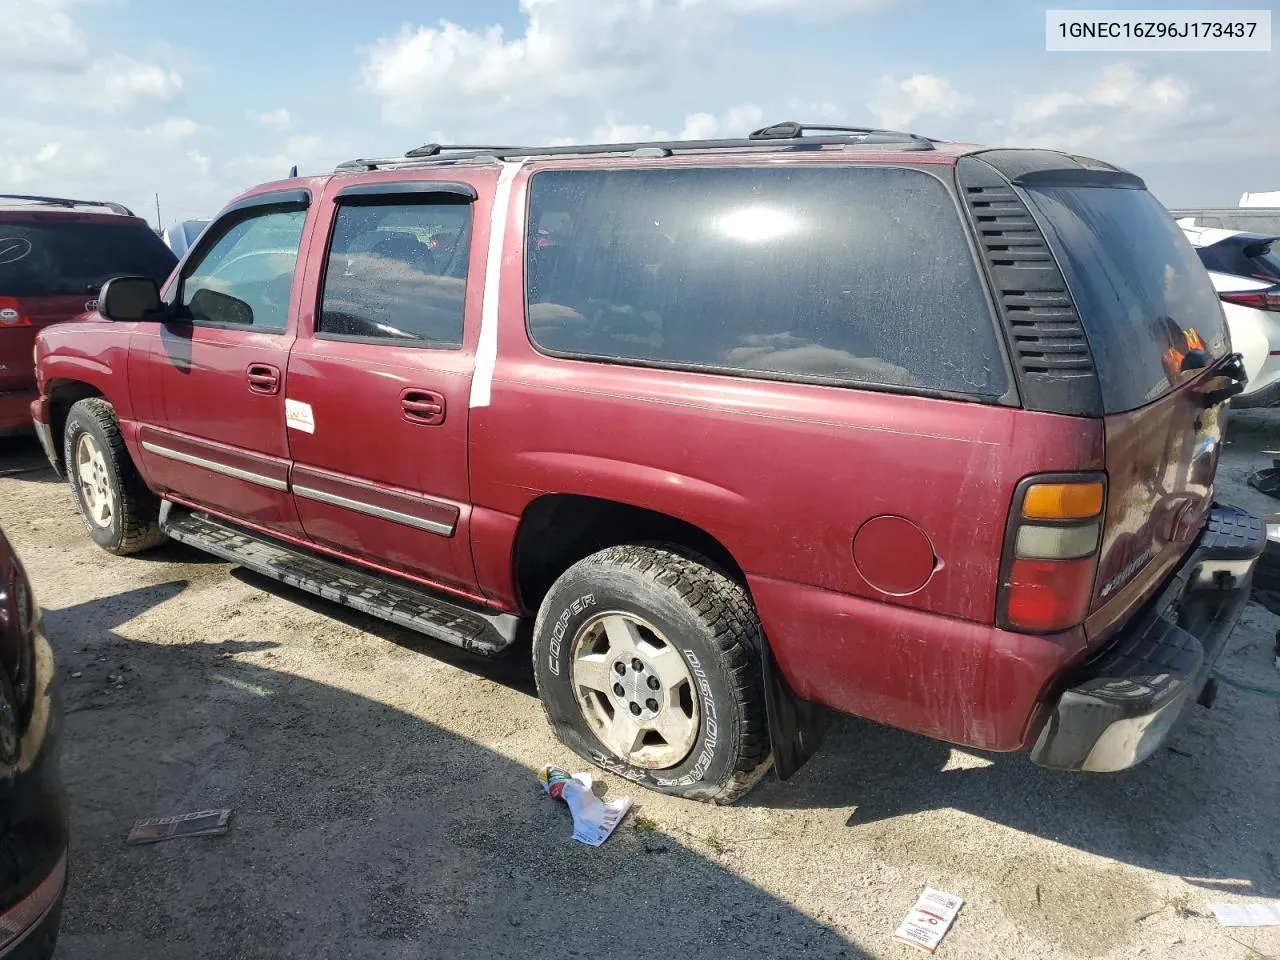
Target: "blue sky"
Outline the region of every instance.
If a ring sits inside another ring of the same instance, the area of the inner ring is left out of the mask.
[[[118,199],[154,214],[153,194],[160,193],[165,221],[211,214],[239,190],[299,166],[317,173],[350,156],[397,153],[429,140],[548,142],[735,135],[783,118],[897,126],[957,140],[1064,148],[1120,163],[1140,173],[1167,205],[1234,204],[1244,190],[1280,189],[1280,73],[1276,54],[1065,54],[1044,52],[1044,5],[1008,0],[476,0],[278,3],[225,0],[217,4],[150,0],[0,0],[0,36],[5,37],[5,69],[0,74],[0,192],[58,192]],[[1202,1],[1160,7],[1234,9],[1251,4]],[[1057,2],[1054,7],[1100,7],[1108,4]]]

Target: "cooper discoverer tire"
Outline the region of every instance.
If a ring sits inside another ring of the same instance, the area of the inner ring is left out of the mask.
[[[666,547],[627,545],[608,548],[577,562],[556,581],[541,605],[534,628],[533,654],[537,687],[550,724],[561,741],[590,762],[650,788],[686,798],[728,804],[742,796],[765,774],[771,761],[761,669],[762,629],[745,588],[700,561]]]
[[[125,446],[113,408],[106,399],[94,397],[79,401],[72,406],[65,423],[64,456],[68,477],[78,509],[90,536],[103,549],[118,555],[133,554],[156,546],[166,539],[158,526],[159,499],[152,494],[140,477]]]

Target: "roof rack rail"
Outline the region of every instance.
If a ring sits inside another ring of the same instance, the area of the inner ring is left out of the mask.
[[[55,197],[11,194],[0,194],[0,201],[7,200],[14,200],[26,202],[38,205],[57,206],[69,209],[82,206],[106,208],[119,215],[132,217],[136,215],[128,208],[121,204],[108,201],[89,201]]]
[[[405,158],[425,158],[438,156],[445,152],[473,152],[477,153],[492,152],[502,152],[521,149],[514,146],[466,145],[444,145],[436,143],[429,143],[409,151],[405,154]]]
[[[806,137],[808,131],[836,134],[898,138],[906,140],[932,142],[929,138],[913,133],[878,128],[823,124],[804,124],[793,121],[787,121],[754,130],[747,138],[754,141],[765,140],[779,140],[798,139]]]
[[[935,140],[917,134],[867,127],[853,127],[818,124],[805,124],[789,121],[759,129],[744,139],[683,140],[600,144],[570,144],[554,146],[528,147],[427,144],[410,151],[402,157],[352,160],[339,165],[335,172],[367,171],[438,162],[495,161],[543,157],[574,157],[611,154],[645,157],[667,157],[677,152],[760,149],[809,149],[827,146],[862,144],[898,145],[907,150],[932,150]]]

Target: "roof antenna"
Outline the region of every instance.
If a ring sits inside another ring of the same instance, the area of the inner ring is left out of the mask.
[[[298,174],[298,168],[296,164],[291,167],[289,175],[289,179],[297,178]]]

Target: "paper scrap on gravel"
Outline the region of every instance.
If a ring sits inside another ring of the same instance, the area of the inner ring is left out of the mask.
[[[132,845],[153,843],[175,838],[221,835],[228,833],[231,812],[230,808],[200,811],[181,815],[155,818],[136,821],[125,842]]]
[[[632,799],[626,796],[606,803],[592,793],[593,778],[589,773],[570,774],[562,769],[548,765],[539,772],[539,780],[548,795],[565,801],[571,811],[574,827],[572,839],[593,846],[599,846],[612,834],[632,805]]]
[[[960,897],[926,887],[895,934],[896,938],[933,953],[951,926],[964,902]]]
[[[1218,904],[1212,903],[1208,905],[1224,927],[1270,926],[1280,925],[1280,900],[1264,903]]]

